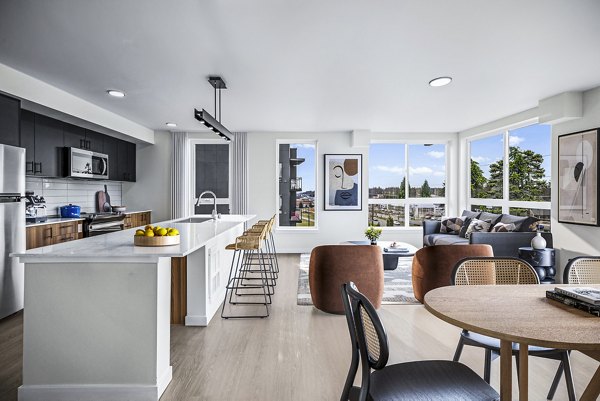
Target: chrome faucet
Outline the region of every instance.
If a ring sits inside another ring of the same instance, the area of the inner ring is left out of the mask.
[[[203,191],[199,196],[195,205],[196,206],[200,206],[200,204],[201,200],[204,195],[212,195],[213,199],[213,209],[211,213],[211,217],[215,220],[219,218],[219,216],[216,209],[216,196],[214,192],[210,191]]]

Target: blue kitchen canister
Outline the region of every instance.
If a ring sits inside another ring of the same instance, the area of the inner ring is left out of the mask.
[[[70,204],[65,206],[60,207],[60,213],[62,218],[79,218],[80,216],[80,210],[81,210],[80,206]]]

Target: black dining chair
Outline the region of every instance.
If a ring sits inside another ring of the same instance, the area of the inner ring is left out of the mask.
[[[524,260],[511,257],[471,257],[460,260],[455,266],[452,275],[452,285],[507,285],[540,284],[539,277],[532,266]],[[560,362],[546,399],[552,401],[561,378],[564,372],[569,401],[576,401],[576,396],[570,364],[570,351],[566,350],[533,346],[528,346],[528,355],[542,358],[556,360]],[[500,340],[483,335],[462,330],[453,360],[459,361],[464,345],[485,349],[484,368],[484,380],[490,384],[491,362],[500,356]],[[512,353],[515,358],[519,352],[518,344],[512,343]],[[519,361],[517,357],[516,366],[519,370]]]
[[[360,293],[353,282],[343,284],[341,290],[352,347],[352,360],[340,400],[345,401],[400,401],[404,400],[453,401],[494,401],[499,400],[499,395],[493,388],[468,367],[458,362],[438,360],[417,361],[387,365],[389,354],[387,335],[383,325],[375,309],[367,297]],[[362,378],[360,387],[354,387],[353,384],[360,361]]]

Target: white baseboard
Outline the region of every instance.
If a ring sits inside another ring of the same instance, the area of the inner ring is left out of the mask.
[[[124,400],[131,401],[158,401],[169,384],[172,379],[172,366],[169,366],[157,381],[157,385],[23,385],[18,388],[18,401],[120,401]]]
[[[18,401],[120,401],[124,400],[133,401],[157,401],[160,397],[161,393],[158,386],[151,386],[133,385],[129,386],[103,385],[21,385],[18,390]]]
[[[208,324],[208,320],[206,316],[194,315],[186,315],[185,320],[185,325],[188,326],[207,326]]]

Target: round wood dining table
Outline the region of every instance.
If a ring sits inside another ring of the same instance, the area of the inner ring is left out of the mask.
[[[434,289],[425,295],[424,302],[426,309],[437,317],[449,323],[464,329],[499,339],[501,344],[500,361],[501,366],[500,391],[501,401],[512,401],[512,343],[520,343],[520,350],[527,350],[529,346],[539,346],[553,348],[576,350],[600,361],[600,318],[577,309],[546,298],[545,292],[555,287],[545,285],[483,285],[479,286],[451,286]],[[528,401],[528,352],[520,352],[518,357],[520,362],[519,379],[519,401]],[[596,401],[600,395],[600,366],[581,397],[580,401]],[[586,285],[586,287],[600,288],[600,285]]]

